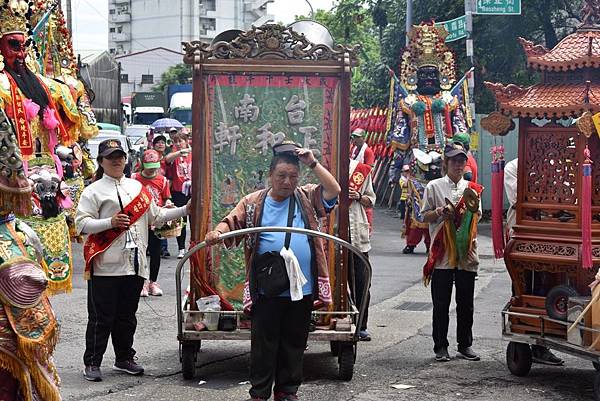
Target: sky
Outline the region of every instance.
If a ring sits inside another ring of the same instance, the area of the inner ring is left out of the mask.
[[[73,17],[73,24],[72,22],[74,46],[76,52],[102,50],[107,49],[108,45],[108,0],[71,0]],[[309,15],[310,8],[306,0],[276,0],[267,6],[268,13],[273,14],[276,22],[290,23],[294,21],[295,15]],[[323,9],[328,10],[332,8],[334,0],[308,0],[315,11],[318,9]],[[65,0],[63,0],[63,9],[65,9]]]

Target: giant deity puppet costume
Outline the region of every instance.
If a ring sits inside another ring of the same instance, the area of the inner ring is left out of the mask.
[[[435,25],[431,22],[414,26],[409,35],[409,43],[402,55],[400,70],[400,88],[402,96],[395,111],[395,125],[388,138],[394,150],[394,159],[390,168],[390,179],[397,181],[404,165],[409,166],[410,175],[408,185],[407,212],[405,216],[405,233],[407,244],[403,253],[411,253],[424,237],[427,250],[431,241],[428,231],[428,225],[423,222],[421,211],[423,191],[428,182],[441,176],[441,156],[446,142],[456,134],[468,132],[463,105],[456,94],[462,89],[462,79],[457,85],[454,59],[454,55],[444,42],[448,34],[444,27]]]
[[[16,140],[24,165],[24,173],[32,183],[33,215],[20,214],[18,205],[14,210],[31,226],[41,239],[44,251],[42,265],[48,276],[50,293],[62,292],[71,290],[72,264],[68,222],[71,217],[69,213],[83,188],[83,178],[79,173],[83,159],[78,140],[85,140],[96,135],[97,129],[84,86],[76,76],[76,67],[69,34],[64,25],[64,20],[56,2],[11,0],[1,5],[0,24],[0,53],[2,57],[0,64],[0,107],[5,113],[15,132]]]
[[[45,234],[44,222],[61,218],[60,204],[69,203],[68,194],[60,190],[67,153],[64,148],[75,149],[76,140],[92,137],[97,131],[82,85],[59,76],[54,69],[50,79],[38,73],[46,70],[42,54],[58,55],[66,36],[55,6],[49,7],[44,1],[32,2],[9,0],[0,5],[0,264],[0,400],[60,400],[59,379],[52,357],[58,338],[58,325],[46,294],[67,290],[70,265],[62,260],[48,260],[54,255],[48,254],[49,244],[42,245],[35,231],[22,220],[32,220],[32,210],[37,213],[36,220]],[[33,40],[34,29],[36,33],[46,31],[40,37],[46,46],[41,53]],[[68,230],[58,234],[59,240],[68,239]],[[77,167],[71,156],[69,165]],[[73,66],[63,62],[63,67]],[[49,235],[55,241],[57,235]]]

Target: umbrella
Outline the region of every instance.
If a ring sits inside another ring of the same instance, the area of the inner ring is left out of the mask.
[[[159,130],[172,128],[172,127],[180,129],[184,127],[183,126],[178,120],[169,118],[162,118],[155,121],[150,125],[156,129],[154,130]]]

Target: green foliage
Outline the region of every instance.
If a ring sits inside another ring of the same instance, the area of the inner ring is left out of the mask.
[[[185,84],[191,82],[192,74],[191,66],[186,64],[178,64],[168,68],[161,76],[159,83],[153,87],[153,91],[157,91],[162,92],[168,85],[175,84]]]
[[[583,0],[522,0],[522,16],[493,16],[475,15],[473,24],[474,54],[474,64],[476,68],[476,104],[479,112],[489,112],[495,108],[494,98],[484,86],[484,81],[490,81],[531,85],[539,79],[538,74],[526,69],[525,54],[517,39],[522,37],[550,48],[554,47],[560,39],[572,32],[579,22],[579,10]],[[361,44],[360,66],[355,69],[352,84],[352,107],[367,107],[386,104],[389,85],[388,66],[398,74],[401,53],[405,45],[406,0],[340,0],[332,11],[318,10],[314,19],[328,27],[337,42],[349,45]],[[433,20],[440,22],[464,15],[464,0],[413,0],[414,23]],[[471,67],[471,61],[466,59],[465,40],[459,40],[448,45],[456,54],[458,77]]]

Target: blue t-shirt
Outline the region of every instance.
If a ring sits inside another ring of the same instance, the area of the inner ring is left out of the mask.
[[[299,234],[292,233],[290,241],[290,246],[298,260],[302,271],[308,282],[303,287],[303,295],[307,295],[312,294],[313,287],[311,265],[311,252],[308,240],[308,236]],[[290,198],[280,202],[274,200],[271,196],[266,196],[262,216],[261,226],[278,226],[283,227],[287,226],[288,213]],[[281,232],[262,232],[259,237],[258,255],[272,250],[278,252],[284,247],[285,233]],[[300,206],[296,202],[292,227],[306,228],[302,216]],[[289,289],[279,296],[290,296]]]

